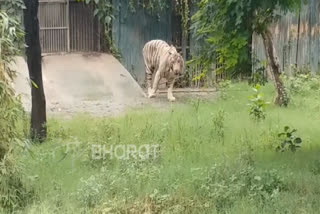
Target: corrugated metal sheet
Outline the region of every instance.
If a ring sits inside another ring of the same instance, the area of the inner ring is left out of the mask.
[[[274,36],[274,43],[282,69],[288,72],[292,72],[291,65],[299,64],[297,66],[310,66],[312,72],[319,72],[320,68],[320,0],[309,0],[307,5],[303,6],[300,14],[300,28],[299,41],[298,38],[298,23],[299,17],[297,13],[291,13],[285,16],[271,28]],[[254,35],[253,42],[254,53],[259,60],[265,60],[265,53],[262,40],[260,36]],[[295,58],[298,54],[297,60]]]
[[[100,51],[100,31],[98,21],[93,14],[94,9],[92,5],[89,6],[84,3],[76,2],[70,2],[70,50],[73,52],[83,52],[96,51]]]
[[[141,84],[143,84],[145,80],[145,74],[142,53],[143,46],[149,41],[155,39],[161,39],[171,43],[172,39],[172,29],[171,25],[172,9],[170,8],[163,12],[159,17],[151,15],[142,8],[138,9],[135,13],[130,12],[128,0],[114,0],[113,3],[116,9],[115,15],[116,19],[113,23],[113,38],[117,47],[122,55],[122,63],[129,71],[136,80]]]

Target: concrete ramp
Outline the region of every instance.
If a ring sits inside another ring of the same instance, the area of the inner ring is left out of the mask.
[[[65,55],[43,56],[43,78],[48,112],[59,112],[72,113],[85,112],[97,114],[114,113],[121,111],[128,106],[133,106],[142,100],[144,96],[144,92],[126,69],[122,66],[120,62],[111,55],[107,54],[67,54]],[[24,59],[20,57],[16,61],[16,69],[18,76],[15,82],[15,88],[17,93],[22,95],[24,106],[28,112],[31,108],[30,84],[28,77],[28,71],[26,63]]]

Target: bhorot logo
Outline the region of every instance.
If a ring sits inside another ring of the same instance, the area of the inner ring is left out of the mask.
[[[155,159],[157,158],[159,154],[160,146],[158,145],[152,145],[146,144],[144,145],[112,145],[108,146],[104,145],[92,145],[92,159],[95,160],[116,159],[122,160],[137,159],[144,160]]]

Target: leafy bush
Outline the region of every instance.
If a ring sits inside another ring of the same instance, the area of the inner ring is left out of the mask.
[[[210,199],[218,212],[222,212],[232,207],[237,198],[249,197],[258,201],[265,202],[266,200],[270,200],[276,197],[278,192],[286,190],[287,188],[283,178],[278,175],[277,171],[271,170],[266,170],[260,173],[255,172],[255,168],[253,166],[243,165],[238,166],[237,169],[225,167],[217,165],[206,171],[203,171],[201,181],[195,179],[195,183],[202,183],[199,189],[199,193],[203,197]]]
[[[301,147],[302,139],[299,137],[297,137],[293,134],[298,131],[296,129],[292,129],[292,131],[289,126],[285,126],[284,129],[284,131],[278,134],[278,136],[281,140],[282,141],[280,145],[275,149],[278,151],[283,152],[288,149],[292,151],[292,152],[296,152],[297,149]]]
[[[259,175],[255,175],[250,189],[250,196],[253,197],[259,197],[264,200],[268,199],[269,198],[274,198],[278,192],[283,191],[287,189],[287,185],[285,183],[283,178],[278,175],[277,171],[273,170],[267,170]]]
[[[310,169],[313,174],[316,175],[320,175],[320,160],[317,160],[312,163],[314,164],[312,164]]]
[[[309,88],[307,82],[309,81],[310,77],[309,75],[304,74],[300,74],[293,77],[288,77],[287,76],[286,81],[288,85],[288,88],[291,94],[297,94],[302,93],[309,90]]]
[[[50,130],[50,132],[48,134],[47,140],[55,140],[59,139],[64,140],[68,139],[70,136],[70,131],[62,126],[57,120],[52,119],[48,125]]]
[[[100,182],[99,184],[99,179],[94,176],[89,177],[91,178],[85,179],[81,179],[81,186],[78,190],[77,195],[78,200],[86,207],[91,208],[95,207],[100,201],[102,196],[102,188],[103,186]]]
[[[213,128],[212,132],[217,136],[218,141],[223,143],[224,141],[225,133],[224,129],[225,127],[224,123],[225,119],[225,114],[224,110],[219,110],[217,114],[213,115],[212,116]]]
[[[254,119],[258,121],[263,120],[264,120],[266,116],[265,113],[265,109],[266,107],[269,103],[264,100],[264,96],[260,91],[261,86],[258,84],[253,88],[254,94],[250,97],[249,98],[250,103],[248,104],[250,107],[250,115],[254,117]]]
[[[26,187],[22,181],[23,175],[21,172],[21,168],[18,166],[15,155],[12,154],[12,151],[10,151],[0,160],[0,209],[6,210],[6,212],[12,212],[16,210],[20,209],[24,207],[34,199],[35,195],[33,190]]]
[[[11,81],[15,74],[15,72],[10,68],[10,64],[14,62],[14,57],[20,53],[19,46],[23,39],[23,34],[19,23],[15,19],[3,12],[0,12],[0,101],[0,180],[0,209],[11,212],[25,206],[29,200],[32,200],[32,191],[27,190],[22,181],[21,169],[17,165],[14,149],[16,148],[21,136],[17,128],[18,121],[21,120],[22,111],[22,106],[19,98],[15,97],[15,93],[11,86]],[[21,1],[15,1],[10,3],[6,3],[6,5],[15,4],[13,3],[21,4]]]
[[[228,98],[227,94],[227,90],[231,87],[231,82],[232,84],[231,80],[223,80],[219,82],[218,85],[217,85],[220,92],[220,98],[225,100],[226,99]]]
[[[311,72],[310,67],[306,66],[300,68],[296,68],[295,65],[293,68],[294,72],[294,76],[284,76],[284,79],[286,84],[289,91],[292,95],[299,94],[306,94],[306,92],[308,92],[312,90],[319,90],[320,88],[320,77],[317,75],[313,75]]]
[[[262,85],[264,86],[268,81],[268,80],[265,74],[266,74],[266,63],[257,62],[258,66],[252,74],[248,81],[249,85],[254,86],[258,85],[256,84]]]
[[[20,16],[22,12],[22,9],[25,9],[25,6],[23,0],[12,0],[8,1],[4,1],[0,3],[0,8],[1,10],[6,12],[10,17],[21,18]]]
[[[21,104],[17,98],[15,97],[13,89],[11,88],[10,81],[14,75],[14,71],[10,70],[10,65],[14,60],[14,56],[19,53],[18,49],[15,45],[15,42],[20,34],[16,34],[16,29],[20,29],[18,23],[13,20],[4,12],[0,12],[0,101],[0,143],[0,162],[10,149],[11,143],[18,138],[18,134],[16,130],[16,125],[18,118],[19,113],[21,109]]]

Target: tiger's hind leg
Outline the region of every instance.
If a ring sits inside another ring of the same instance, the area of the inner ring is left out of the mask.
[[[147,65],[146,67],[145,65],[146,73],[147,88],[148,92],[147,91],[148,95],[149,96],[152,90],[152,78],[153,74],[151,73],[153,73],[151,69],[149,69]]]
[[[149,96],[152,91],[152,74],[148,73],[147,74],[147,84],[148,90],[148,94]]]

